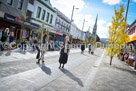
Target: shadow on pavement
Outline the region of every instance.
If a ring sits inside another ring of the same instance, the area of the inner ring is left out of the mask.
[[[128,72],[134,75],[136,75],[136,72],[131,70],[126,69],[115,66],[113,66],[117,69],[119,69],[119,70]]]
[[[4,53],[0,51],[0,55],[1,57]]]
[[[84,56],[88,56],[89,55],[83,54]]]
[[[11,51],[9,51],[4,55],[6,56],[10,56],[11,55]]]
[[[44,72],[48,75],[51,75],[52,71],[51,73],[51,69],[46,66],[45,65],[43,62],[42,64],[36,64],[39,65],[39,66],[43,72]]]
[[[62,72],[70,78],[75,81],[82,87],[84,87],[83,83],[82,82],[78,77],[74,76],[71,72],[66,69],[61,69]]]
[[[94,56],[99,57],[101,57],[95,54],[93,54]]]

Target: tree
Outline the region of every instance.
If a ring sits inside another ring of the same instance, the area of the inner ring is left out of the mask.
[[[39,29],[41,33],[41,40],[40,44],[42,44],[43,34],[45,24],[46,23],[42,22],[42,25]]]
[[[90,44],[94,45],[95,43],[94,39],[93,41],[93,36],[91,35],[90,34],[89,43]]]
[[[25,13],[24,12],[21,16],[21,19],[23,22],[21,25],[21,28],[20,39],[22,39],[22,36],[24,31],[24,21],[29,17],[25,15],[27,14]]]
[[[119,10],[115,9],[114,12],[115,12],[115,16],[112,17],[113,21],[112,19],[111,26],[109,26],[109,34],[108,45],[109,43],[107,50],[106,48],[107,54],[108,55],[110,56],[110,65],[112,64],[112,60],[115,55],[119,53],[120,53],[120,51],[125,45],[127,41],[126,40],[128,36],[129,35],[125,33],[125,31],[127,27],[127,22],[126,22],[123,14],[124,12],[124,6],[121,5]],[[122,45],[123,43],[124,45]]]

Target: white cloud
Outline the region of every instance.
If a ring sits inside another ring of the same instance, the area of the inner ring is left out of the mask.
[[[105,20],[104,24],[100,25],[98,25],[98,29],[97,30],[98,34],[100,37],[101,38],[107,38],[108,37],[109,25],[110,27],[111,23],[106,23],[106,22]]]
[[[134,0],[135,1],[136,3],[136,0]]]
[[[84,0],[50,0],[52,5],[52,6],[57,8],[70,18],[71,16],[73,5],[75,5],[75,8],[79,8],[79,10],[75,10],[74,14],[76,12],[80,12],[83,8],[87,7],[85,4]]]
[[[79,8],[79,10],[75,10],[74,13],[74,17],[73,15],[74,22],[80,30],[81,28],[82,30],[83,22],[84,19],[87,21],[89,22],[85,22],[84,29],[84,31],[87,31],[89,28],[90,25],[90,32],[92,32],[96,17],[97,16],[94,16],[89,14],[85,14],[81,11],[87,10],[85,9],[88,8],[88,7],[85,2],[84,0],[50,0],[52,5],[52,6],[57,8],[68,17],[71,18],[72,8],[74,4],[76,8]],[[108,30],[106,21],[102,20],[104,19],[99,19],[99,18],[98,16],[99,21],[98,19],[97,32],[100,37],[100,38],[104,38],[108,36]]]
[[[106,3],[110,5],[113,5],[121,3],[121,0],[103,0],[103,3]]]

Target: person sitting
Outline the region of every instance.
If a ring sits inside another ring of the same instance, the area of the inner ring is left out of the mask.
[[[12,48],[12,45],[16,43],[14,41],[15,37],[14,39],[14,33],[12,31],[9,37],[9,50],[13,49]]]
[[[21,49],[24,51],[28,50],[27,49],[27,39],[25,39],[21,44]]]

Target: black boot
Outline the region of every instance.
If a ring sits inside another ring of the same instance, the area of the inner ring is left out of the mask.
[[[61,62],[59,68],[60,70],[61,67]]]
[[[37,59],[39,60],[35,63],[40,64],[40,59]]]
[[[64,67],[64,63],[62,67],[63,69]]]

